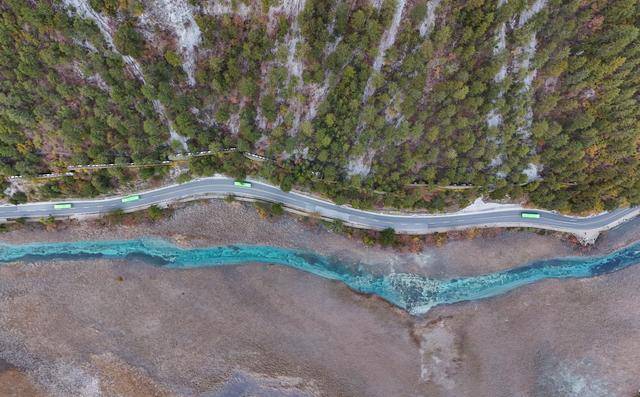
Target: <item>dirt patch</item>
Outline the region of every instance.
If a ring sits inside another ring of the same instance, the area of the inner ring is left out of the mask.
[[[135,261],[69,260],[0,265],[0,395],[107,396],[234,395],[295,396],[457,396],[478,395],[505,396],[625,396],[638,390],[637,364],[640,360],[640,315],[636,292],[640,273],[634,266],[618,273],[582,280],[548,280],[490,299],[436,308],[421,318],[412,317],[382,300],[353,292],[343,285],[284,267],[261,265],[182,270],[166,269]],[[602,254],[640,238],[640,221],[635,220],[607,233],[588,251],[551,235],[509,231],[494,232],[475,239],[455,238],[413,254],[364,245],[360,240],[334,234],[320,224],[288,216],[263,219],[250,204],[215,201],[189,204],[157,222],[100,225],[96,222],[74,222],[52,227],[32,225],[2,234],[4,243],[143,238],[163,238],[185,247],[233,244],[260,244],[307,250],[361,264],[374,272],[407,271],[444,278],[499,270],[537,259],[569,255]]]
[[[290,269],[252,265],[211,269],[171,270],[134,262],[92,261],[74,262],[57,261],[53,263],[14,264],[0,267],[2,283],[0,305],[0,358],[13,365],[22,368],[52,395],[97,395],[97,390],[104,395],[199,395],[227,389],[237,390],[239,372],[245,373],[241,384],[265,387],[274,382],[308,395],[413,396],[421,387],[418,376],[419,357],[409,333],[411,317],[381,301],[352,293],[345,286]]]

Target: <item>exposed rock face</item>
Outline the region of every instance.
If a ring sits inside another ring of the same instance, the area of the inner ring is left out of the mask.
[[[193,10],[186,0],[155,0],[147,5],[146,10],[149,10],[148,15],[145,14],[144,17],[170,31],[175,35],[177,42],[177,49],[182,55],[183,59],[183,63],[182,67],[187,75],[188,81],[191,86],[195,85],[196,50],[201,40],[201,32],[194,18]]]
[[[113,51],[121,55],[123,60],[127,65],[131,73],[144,84],[146,83],[143,71],[139,62],[131,56],[120,54],[114,43],[113,34],[113,29],[105,16],[95,11],[91,6],[88,0],[63,0],[63,4],[68,7],[79,16],[92,20],[98,27],[108,47]],[[157,99],[152,101],[154,109],[161,120],[165,122],[170,133],[170,140],[175,140],[179,142],[183,149],[187,150],[187,139],[179,134],[173,127],[173,123],[168,117],[164,105]],[[174,4],[169,0],[161,0],[165,5]],[[196,49],[194,44],[192,50]],[[192,55],[191,60],[194,60]]]
[[[419,28],[419,32],[421,37],[427,37],[431,32],[435,24],[436,10],[440,4],[442,0],[432,0],[427,3],[427,10],[426,15],[421,23]]]
[[[378,51],[373,63],[373,74],[367,83],[363,97],[363,102],[367,100],[373,93],[374,88],[372,84],[372,76],[381,71],[386,52],[394,43],[397,35],[406,1],[407,0],[397,0],[391,24],[388,29],[384,32],[381,40],[378,46]],[[425,32],[428,27],[425,25]],[[421,25],[421,35],[423,29]]]
[[[228,135],[230,144],[248,144],[252,150],[268,152],[277,141],[280,160],[286,160],[305,147],[312,148],[307,160],[314,161],[325,146],[316,147],[303,140],[312,138],[318,130],[348,135],[344,149],[347,155],[335,169],[340,174],[365,178],[377,171],[377,157],[384,158],[385,147],[380,147],[374,135],[398,130],[398,137],[391,146],[424,140],[424,133],[431,128],[430,124],[416,121],[430,118],[410,114],[416,107],[428,112],[437,110],[433,89],[440,86],[446,59],[458,57],[447,53],[451,47],[433,48],[437,33],[447,29],[454,22],[451,5],[440,0],[421,0],[416,2],[371,0],[368,4],[339,0],[326,9],[309,0],[246,1],[212,0],[192,4],[187,0],[144,0],[142,9],[132,17],[147,41],[145,59],[122,56],[132,73],[142,82],[150,71],[146,62],[165,56],[167,50],[174,51],[172,65],[185,73],[170,83],[171,88],[185,97],[204,97],[203,102],[193,104],[199,109],[194,126],[172,105],[183,100],[152,100],[156,112],[169,128],[171,140],[179,142],[182,150],[188,150],[186,134],[190,137],[193,146],[203,146],[193,131],[199,129],[222,129],[221,135]],[[529,6],[519,5],[507,20],[494,24],[486,37],[494,36],[495,44],[491,56],[505,59],[486,88],[489,92],[492,85],[500,86],[497,97],[490,99],[496,106],[486,112],[486,124],[498,136],[488,138],[498,146],[497,153],[490,158],[477,160],[485,163],[486,171],[505,179],[509,172],[492,168],[491,161],[499,155],[512,166],[500,135],[514,124],[520,141],[532,150],[516,167],[518,172],[524,172],[528,162],[537,161],[530,135],[533,118],[533,84],[537,71],[531,67],[538,45],[535,29],[525,44],[514,45],[513,41],[547,5],[545,0],[538,0]],[[358,122],[345,128],[352,131],[333,131],[319,124],[335,107],[336,95],[343,96],[348,91],[343,87],[337,92],[346,69],[358,72],[352,99],[346,100]],[[94,21],[111,49],[116,51],[113,38],[118,25],[132,13],[120,10],[116,16],[96,12],[87,0],[64,0],[65,4],[75,7],[77,14]],[[365,48],[358,48],[349,26],[363,15],[376,19],[378,26],[365,33],[372,39]],[[409,55],[422,52],[426,54],[422,92],[410,92],[411,83],[407,83],[417,72],[402,72],[418,62]],[[244,69],[253,56],[255,37],[250,39],[252,25],[266,28],[259,34],[265,37],[266,44],[250,75]],[[510,104],[505,105],[503,96],[514,94],[502,85],[521,84],[518,106],[524,106],[517,119],[510,116]],[[207,97],[206,93],[230,76],[234,76],[223,91]],[[417,179],[429,165],[430,161],[417,161],[413,169]],[[461,98],[468,94],[470,82],[455,93]],[[499,0],[495,10],[504,9],[507,0]],[[217,73],[215,85],[211,81],[214,69]],[[225,57],[231,59],[233,65],[224,64]],[[383,68],[388,59],[394,61]],[[320,10],[326,15],[314,15]],[[333,142],[325,138],[326,146]],[[284,144],[283,133],[289,140]]]

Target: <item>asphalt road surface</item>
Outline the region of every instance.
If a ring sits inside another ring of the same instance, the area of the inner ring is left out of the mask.
[[[141,199],[123,204],[121,196],[95,200],[67,200],[63,202],[73,204],[71,209],[54,209],[54,202],[37,202],[18,205],[0,205],[0,219],[9,220],[19,218],[43,218],[51,215],[62,218],[69,217],[79,217],[103,214],[119,209],[130,211],[146,208],[153,204],[162,204],[182,200],[231,195],[282,203],[285,207],[334,219],[339,219],[350,225],[363,228],[382,229],[390,227],[401,233],[421,234],[474,227],[532,227],[573,233],[584,238],[595,238],[600,231],[606,230],[640,214],[640,207],[626,208],[591,217],[582,218],[565,216],[552,212],[540,210],[526,210],[542,215],[537,219],[525,219],[521,217],[522,210],[514,209],[501,209],[437,215],[391,214],[360,210],[345,206],[341,206],[296,192],[284,192],[278,188],[264,183],[252,181],[252,187],[235,186],[233,179],[224,177],[201,178],[178,185],[173,185],[139,193]]]

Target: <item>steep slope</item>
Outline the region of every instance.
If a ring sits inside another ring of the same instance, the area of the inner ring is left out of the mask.
[[[0,132],[3,176],[58,171],[71,164],[158,161],[175,152],[236,148],[265,155],[273,161],[254,165],[238,154],[213,155],[190,162],[195,175],[221,171],[241,177],[251,171],[285,186],[299,185],[359,206],[384,205],[438,210],[449,204],[463,204],[480,194],[513,199],[528,197],[536,204],[560,210],[588,211],[640,202],[640,179],[637,175],[640,116],[638,100],[640,11],[634,1],[486,0],[211,0],[194,2],[185,0],[78,0],[23,2],[12,0],[2,4],[1,49],[5,55],[1,68]],[[100,190],[118,183],[114,174],[101,175]],[[51,194],[74,182],[65,180],[47,188]],[[440,190],[452,185],[465,186],[465,190]],[[110,66],[98,70],[96,63]],[[26,34],[16,33],[24,25]]]

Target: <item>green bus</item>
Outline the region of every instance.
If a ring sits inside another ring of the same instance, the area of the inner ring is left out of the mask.
[[[69,209],[73,207],[74,206],[70,203],[60,203],[58,204],[54,204],[54,209],[58,210],[65,209]]]
[[[529,212],[522,212],[521,215],[522,218],[532,219],[536,219],[540,218],[540,214],[539,213]]]
[[[136,201],[140,199],[140,195],[129,195],[131,196],[127,196],[121,199],[122,202],[125,203]]]
[[[252,186],[253,185],[249,182],[245,181],[235,181],[234,184],[236,186],[248,188],[251,188]]]

